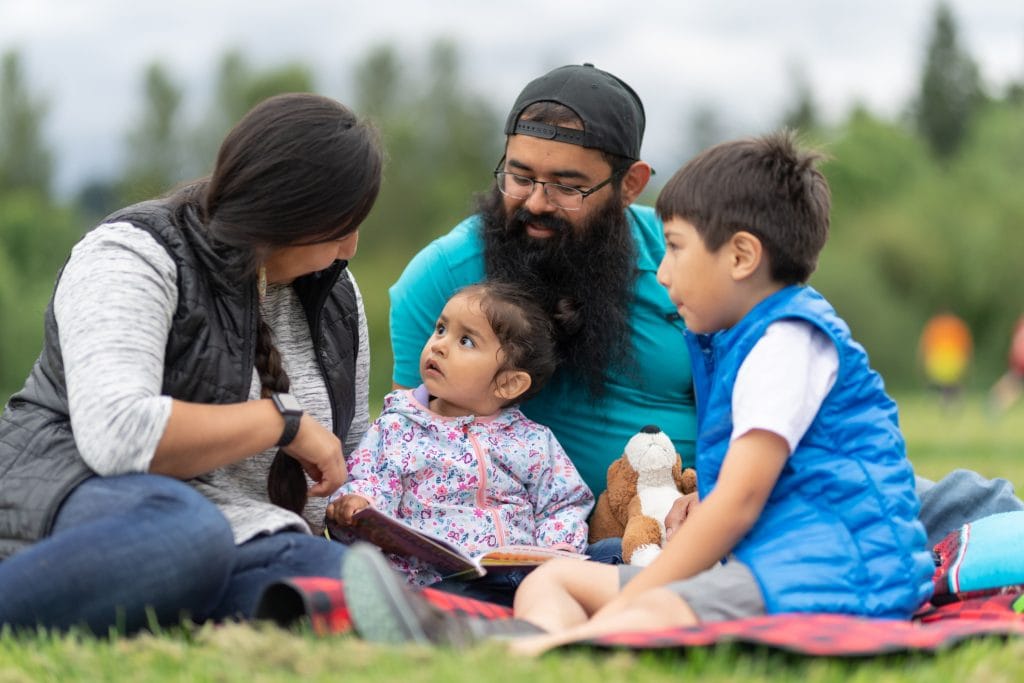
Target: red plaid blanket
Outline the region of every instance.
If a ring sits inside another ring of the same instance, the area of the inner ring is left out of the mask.
[[[309,618],[314,631],[321,635],[347,633],[351,627],[340,580],[323,577],[295,577],[272,585],[264,592],[257,607],[256,618],[275,621],[282,626],[288,626],[303,618]],[[489,619],[499,619],[512,617],[511,609],[503,606],[463,597],[427,588],[422,593],[432,604],[446,611]]]
[[[915,650],[933,652],[973,637],[1024,635],[1024,593],[1012,592],[923,608],[911,621],[885,620],[826,614],[795,614],[773,615],[652,632],[615,634],[575,645],[601,648],[674,649],[730,643],[763,646],[805,655],[860,657]],[[261,598],[256,618],[273,620],[285,627],[307,617],[315,632],[322,635],[345,633],[351,629],[339,579],[326,578],[296,578],[272,585]],[[424,595],[432,604],[447,611],[492,619],[508,618],[512,614],[508,608],[425,588]]]

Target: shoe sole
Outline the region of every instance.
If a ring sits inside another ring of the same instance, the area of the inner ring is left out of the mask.
[[[408,589],[403,581],[376,547],[365,544],[353,544],[346,553],[342,566],[343,591],[347,607],[356,632],[364,639],[374,642],[395,644],[412,642],[427,645],[432,642],[424,632],[404,596]]]

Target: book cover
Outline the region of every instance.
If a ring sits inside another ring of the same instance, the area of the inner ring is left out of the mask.
[[[343,528],[348,533],[380,547],[383,551],[399,555],[418,558],[436,568],[443,576],[469,579],[478,578],[490,573],[532,569],[550,559],[559,558],[587,559],[587,555],[565,550],[528,545],[508,545],[497,548],[474,558],[445,540],[429,535],[390,517],[371,507],[366,507],[353,516],[353,526]],[[329,530],[337,536],[333,523],[329,523]]]

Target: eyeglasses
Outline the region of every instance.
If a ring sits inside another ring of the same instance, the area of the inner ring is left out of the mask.
[[[577,188],[547,181],[542,181],[500,170],[494,170],[498,190],[503,194],[514,199],[525,199],[531,196],[536,185],[541,185],[548,201],[555,206],[563,210],[574,211],[581,209],[584,198],[596,192],[620,176],[622,172],[617,170],[608,178],[587,190]]]

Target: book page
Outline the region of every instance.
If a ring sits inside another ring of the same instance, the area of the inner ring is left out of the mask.
[[[551,559],[562,558],[585,560],[590,556],[566,550],[527,545],[506,545],[486,553],[479,558],[480,564],[489,570],[499,567],[514,569],[528,569],[539,565]]]

